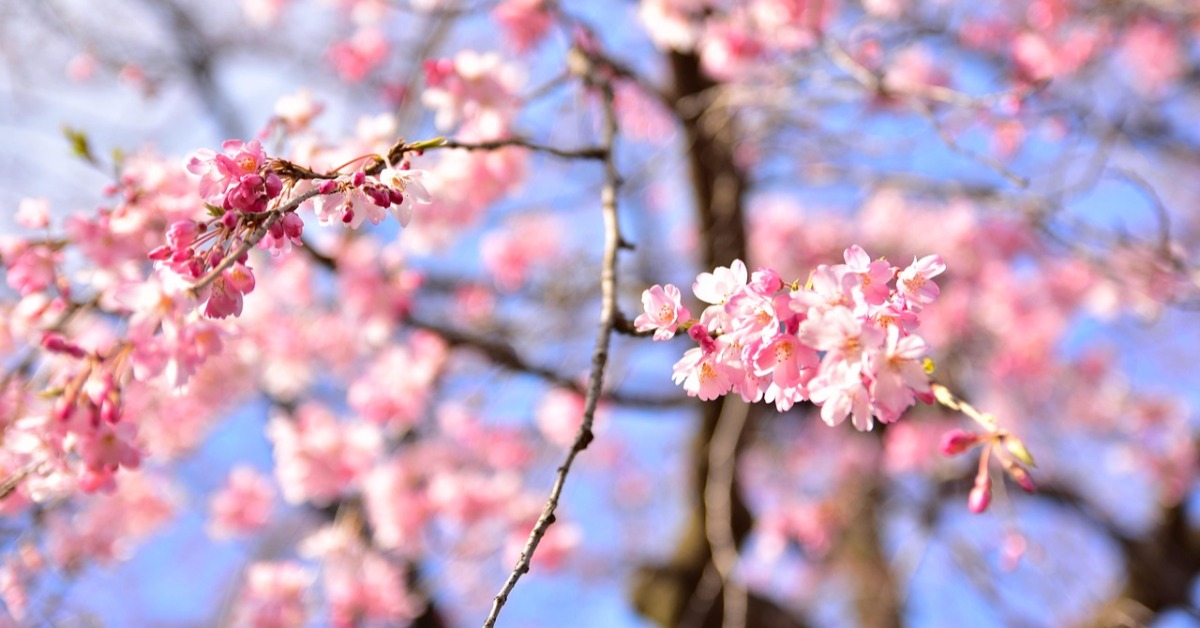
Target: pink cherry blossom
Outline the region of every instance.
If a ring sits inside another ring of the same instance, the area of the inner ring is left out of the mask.
[[[544,38],[552,25],[552,18],[544,4],[546,0],[504,0],[493,9],[491,14],[504,31],[508,39],[519,52],[526,52],[537,46]]]
[[[315,405],[306,405],[298,409],[293,416],[277,415],[269,421],[266,434],[273,444],[276,462],[276,476],[286,501],[293,504],[309,501],[318,504],[326,504],[357,484],[370,468],[382,445],[379,430],[370,424],[338,421],[328,409]]]
[[[838,425],[849,415],[853,416],[852,422],[855,428],[862,431],[870,430],[873,424],[870,396],[867,388],[863,380],[861,363],[839,361],[826,368],[822,368],[820,372],[809,384],[810,397],[813,402],[821,406],[821,417],[829,425]]]
[[[642,299],[644,312],[635,318],[634,324],[638,332],[644,332],[654,330],[654,340],[665,340],[673,337],[680,323],[687,321],[690,317],[690,312],[681,303],[682,296],[680,290],[674,285],[668,284],[664,287],[656,285],[643,292]]]
[[[120,467],[132,469],[137,468],[141,461],[141,453],[136,441],[137,426],[128,422],[113,424],[107,421],[102,421],[86,424],[81,420],[76,422],[77,427],[72,430],[72,434],[75,438],[75,448],[89,468],[95,471],[113,471]]]
[[[698,299],[712,305],[722,305],[727,302],[729,298],[746,286],[749,277],[745,264],[740,260],[736,260],[728,267],[719,267],[711,273],[705,272],[698,275],[693,287],[693,292]]]
[[[771,375],[771,383],[783,389],[794,389],[802,386],[804,378],[802,371],[806,369],[814,369],[820,364],[816,351],[812,348],[801,343],[796,336],[789,334],[782,334],[777,336],[758,351],[754,362],[755,374],[759,376]]]
[[[329,606],[329,615],[334,626],[375,625],[393,625],[407,622],[416,616],[420,606],[418,597],[409,593],[403,571],[385,556],[367,547],[355,531],[348,526],[335,524],[324,528],[303,541],[300,547],[301,554],[320,561],[322,587],[325,601]]]
[[[916,394],[927,394],[930,390],[929,377],[925,372],[920,361],[927,354],[929,349],[924,340],[917,336],[901,336],[901,329],[897,326],[890,326],[887,331],[886,339],[883,351],[868,353],[868,367],[872,375],[871,393],[877,416],[883,423],[895,422],[905,410],[914,403]]]
[[[48,199],[42,198],[25,198],[20,201],[14,218],[18,224],[28,229],[46,229],[50,223],[50,203]]]
[[[308,590],[314,579],[313,573],[296,562],[259,562],[250,565],[246,571],[244,584],[235,609],[235,625],[257,628],[287,628],[305,624],[309,614]]]
[[[673,381],[682,386],[689,396],[697,396],[702,400],[711,400],[721,396],[729,391],[733,382],[727,367],[719,361],[717,353],[706,353],[699,348],[694,348],[687,351],[684,355],[673,367]]]
[[[14,241],[0,246],[0,252],[7,267],[6,280],[9,286],[25,297],[47,289],[55,282],[57,264],[61,261],[61,254],[55,252],[48,247],[37,245],[27,245],[22,241]]]
[[[390,45],[383,33],[378,28],[362,27],[355,31],[349,39],[337,43],[330,47],[328,54],[329,60],[340,77],[349,82],[361,81],[371,72],[381,65],[387,57]]]
[[[897,284],[901,294],[911,305],[915,305],[917,309],[934,301],[939,293],[939,288],[931,279],[943,272],[947,268],[938,255],[930,255],[919,259],[914,258],[913,263],[899,273]]]
[[[484,138],[495,138],[505,135],[518,105],[516,91],[525,80],[515,66],[504,61],[495,53],[480,53],[464,49],[453,58],[425,62],[426,89],[423,93],[423,103],[436,111],[436,122],[439,129],[448,130],[464,121],[466,128]]]
[[[869,304],[880,305],[886,300],[890,292],[889,283],[893,279],[895,272],[889,263],[884,260],[871,260],[869,256],[861,247],[855,245],[846,249],[844,253],[844,259],[849,270],[859,276],[859,283],[865,299]]]
[[[209,504],[210,518],[209,533],[216,537],[223,538],[253,533],[266,525],[271,516],[275,491],[269,478],[251,467],[239,466],[234,468],[228,476],[226,485],[211,497]]]

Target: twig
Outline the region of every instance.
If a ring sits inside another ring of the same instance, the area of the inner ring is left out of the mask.
[[[1029,188],[1029,181],[1013,172],[998,160],[960,144],[942,127],[929,103],[940,102],[966,108],[988,107],[1007,94],[998,94],[981,97],[974,97],[946,88],[927,86],[917,89],[908,89],[899,92],[889,89],[880,76],[861,64],[830,38],[825,40],[825,49],[833,63],[846,72],[856,81],[871,91],[882,96],[901,94],[917,98],[917,109],[924,115],[941,140],[950,150],[992,170],[1021,190]]]
[[[20,484],[26,477],[35,472],[41,466],[42,462],[38,461],[32,461],[8,476],[0,483],[0,500],[7,498],[11,493],[17,489]]]
[[[557,386],[586,395],[588,390],[576,381],[552,369],[527,362],[512,346],[504,342],[474,335],[409,316],[404,318],[405,325],[433,333],[452,346],[467,347],[480,351],[493,363],[508,369],[537,376]],[[601,392],[601,399],[624,405],[654,407],[679,405],[690,401],[685,397],[645,397],[614,392]]]
[[[493,150],[506,147],[518,147],[548,154],[565,159],[581,159],[606,160],[607,150],[603,147],[589,147],[572,150],[562,149],[551,146],[536,143],[520,137],[514,137],[474,143],[462,142],[455,140],[447,140],[440,144],[430,148],[439,148],[472,150]]]
[[[586,395],[586,388],[574,379],[550,368],[531,364],[507,343],[438,324],[408,315],[402,320],[405,325],[435,334],[452,347],[467,347],[481,352],[493,363],[510,370],[537,376],[557,386],[574,391],[579,394]],[[656,397],[647,397],[611,391],[602,394],[602,400],[628,406],[655,407],[677,406],[690,402],[688,398],[680,396]],[[332,272],[337,272],[338,268],[336,259],[318,251],[306,243],[304,249],[314,262]],[[624,325],[628,327],[630,335],[649,336],[652,332],[632,332],[632,327],[619,311],[615,314],[614,331],[621,332]]]
[[[616,264],[620,241],[617,205],[617,190],[620,180],[616,167],[614,149],[617,131],[617,122],[612,85],[608,81],[598,84],[603,97],[604,134],[603,138],[604,184],[601,192],[602,210],[605,231],[601,275],[601,298],[600,328],[597,333],[582,423],[563,462],[559,467],[550,494],[515,566],[493,601],[492,607],[484,623],[484,628],[493,628],[501,610],[521,576],[529,571],[531,561],[538,546],[550,525],[555,521],[555,512],[568,474],[576,456],[587,447],[593,438],[592,423],[601,392],[605,367],[616,320]]]
[[[921,112],[948,149],[991,170],[1016,187],[1023,190],[1028,189],[1030,185],[1029,180],[1015,173],[997,159],[962,145],[944,128],[930,107],[926,104],[921,104]]]
[[[1121,168],[1114,168],[1110,171],[1116,176],[1136,188],[1147,197],[1154,212],[1157,220],[1158,247],[1163,255],[1178,268],[1179,266],[1177,258],[1172,252],[1171,220],[1170,215],[1162,199],[1152,185],[1143,177],[1134,171]]]

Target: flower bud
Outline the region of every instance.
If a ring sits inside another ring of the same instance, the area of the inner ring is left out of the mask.
[[[974,514],[979,514],[985,511],[990,504],[991,496],[991,485],[990,478],[985,475],[976,481],[975,485],[970,492],[968,500],[968,509]]]
[[[167,245],[161,245],[151,250],[148,254],[148,258],[155,261],[162,261],[172,257],[173,249]]]
[[[268,171],[268,172],[265,178],[265,189],[268,198],[275,198],[281,193],[283,185],[279,176],[274,171]]]
[[[940,445],[940,451],[943,456],[954,456],[960,454],[977,445],[980,441],[980,435],[959,429],[954,429],[943,434]]]
[[[197,223],[191,220],[183,220],[172,223],[166,231],[166,238],[169,245],[174,249],[185,248],[191,244],[196,238],[199,232]]]
[[[78,346],[69,342],[60,334],[52,332],[48,332],[43,336],[42,343],[43,348],[53,353],[67,354],[75,358],[81,358],[85,356],[86,352]]]
[[[1034,493],[1037,489],[1030,473],[1023,467],[1019,464],[1010,460],[1004,460],[1002,465],[1007,475],[1023,490],[1028,493]]]
[[[282,221],[282,225],[286,236],[290,238],[299,238],[303,232],[304,222],[298,215],[293,212],[285,215]]]
[[[120,405],[107,397],[100,403],[100,416],[101,420],[110,424],[116,424],[120,418]]]
[[[769,268],[761,268],[752,274],[751,281],[752,285],[763,294],[773,294],[781,289],[783,285],[782,279],[778,272]]]

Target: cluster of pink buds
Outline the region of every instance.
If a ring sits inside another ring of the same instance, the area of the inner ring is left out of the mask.
[[[989,466],[990,457],[994,456],[999,461],[1004,472],[1011,479],[1024,491],[1032,494],[1037,488],[1027,467],[1034,467],[1034,460],[1021,440],[1010,433],[1000,430],[987,433],[979,433],[960,430],[953,430],[943,435],[941,445],[942,454],[948,456],[956,456],[977,447],[983,447],[973,487],[968,496],[968,509],[975,514],[983,513],[991,504],[992,484]],[[939,397],[945,396],[939,392]]]
[[[313,203],[318,219],[323,223],[341,223],[357,229],[365,220],[377,225],[385,219],[389,210],[402,226],[407,226],[411,221],[413,203],[427,204],[431,202],[431,197],[423,182],[424,171],[410,169],[408,162],[403,162],[397,168],[385,167],[377,176],[371,176],[362,171],[323,182],[318,189],[321,195]]]
[[[76,366],[60,385],[51,389],[57,398],[49,431],[60,439],[64,450],[75,452],[84,463],[79,476],[80,487],[87,492],[113,488],[112,476],[120,467],[135,468],[140,465],[141,455],[136,445],[136,425],[123,419],[121,393],[117,372],[129,354],[119,347],[110,358],[88,352],[56,332],[43,335],[42,346],[48,352],[64,356]]]
[[[924,359],[929,349],[923,338],[914,334],[921,310],[938,296],[938,286],[931,280],[946,269],[938,255],[927,256],[900,270],[884,259],[872,260],[862,248],[854,245],[844,252],[845,264],[818,266],[805,284],[784,282],[775,270],[763,268],[750,275],[742,261],[699,275],[693,286],[694,295],[708,305],[697,320],[691,320],[677,286],[653,287],[643,293],[644,312],[634,321],[638,332],[654,331],[656,341],[670,338],[682,327],[699,346],[686,352],[674,368],[674,381],[692,395],[707,401],[734,391],[750,403],[765,399],[783,411],[806,399],[821,407],[822,418],[832,426],[851,416],[857,430],[870,430],[875,418],[885,423],[893,422],[918,399],[931,403],[933,398]]]
[[[378,225],[390,210],[403,227],[410,222],[413,203],[431,203],[431,197],[423,182],[424,171],[411,169],[406,159],[394,167],[389,163],[372,175],[363,169],[347,175],[320,175],[282,160],[269,158],[258,141],[226,140],[220,154],[204,148],[193,153],[187,164],[188,171],[200,177],[199,190],[211,217],[201,222],[187,220],[176,222],[166,230],[166,243],[152,250],[148,256],[158,264],[195,283],[194,296],[206,301],[203,314],[213,319],[241,315],[244,295],[255,289],[255,277],[248,265],[247,243],[255,243],[277,255],[302,242],[304,223],[295,210],[302,199],[277,206],[274,212],[268,212],[272,201],[278,203],[285,186],[277,170],[289,178],[289,187],[303,179],[325,179],[315,189],[305,193],[304,198],[317,194],[312,203],[318,218],[323,223],[337,222],[356,228],[366,220]]]
[[[200,177],[199,192],[208,207],[211,219],[200,222],[186,220],[175,222],[166,231],[166,243],[149,252],[149,258],[188,279],[199,279],[222,263],[263,221],[261,217],[273,200],[279,197],[283,189],[282,179],[270,167],[271,161],[258,141],[229,140],[222,144],[222,154],[206,149],[194,151],[187,164],[188,171]],[[199,291],[206,300],[204,314],[214,319],[240,315],[242,309],[243,295],[253,290],[255,282],[253,273],[246,263],[248,256],[244,252]],[[280,219],[270,222],[263,245],[275,252],[300,241],[303,223],[299,216],[289,213]]]
[[[188,279],[198,279],[211,269],[218,266],[227,255],[241,244],[245,229],[235,212],[227,211],[220,217],[205,222],[179,221],[168,227],[166,235],[167,243],[152,250],[149,258]],[[212,319],[241,315],[244,295],[252,291],[255,284],[253,272],[246,264],[249,255],[243,253],[200,291],[199,297],[206,299],[204,314]],[[283,231],[282,236],[288,237],[288,222],[284,220],[274,223],[272,230],[277,226]],[[295,236],[299,237],[299,228],[293,228]]]

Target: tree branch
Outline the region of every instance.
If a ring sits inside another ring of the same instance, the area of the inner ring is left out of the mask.
[[[604,248],[601,272],[601,298],[600,328],[597,333],[582,423],[563,462],[559,467],[550,494],[517,562],[509,576],[494,599],[492,608],[484,623],[484,628],[492,628],[513,589],[523,574],[527,573],[538,545],[549,527],[555,520],[555,512],[568,474],[575,458],[593,440],[592,425],[597,405],[600,398],[611,339],[616,323],[616,262],[621,242],[617,206],[617,190],[621,181],[615,163],[615,147],[617,124],[612,85],[608,82],[599,82],[597,86],[601,90],[603,111],[604,183],[601,193],[601,200],[604,225]]]
[[[485,151],[508,147],[517,147],[547,154],[566,159],[606,160],[607,151],[605,147],[588,147],[570,150],[537,143],[519,137],[501,139],[471,143],[448,139],[433,148],[460,149],[471,151],[481,150]]]

